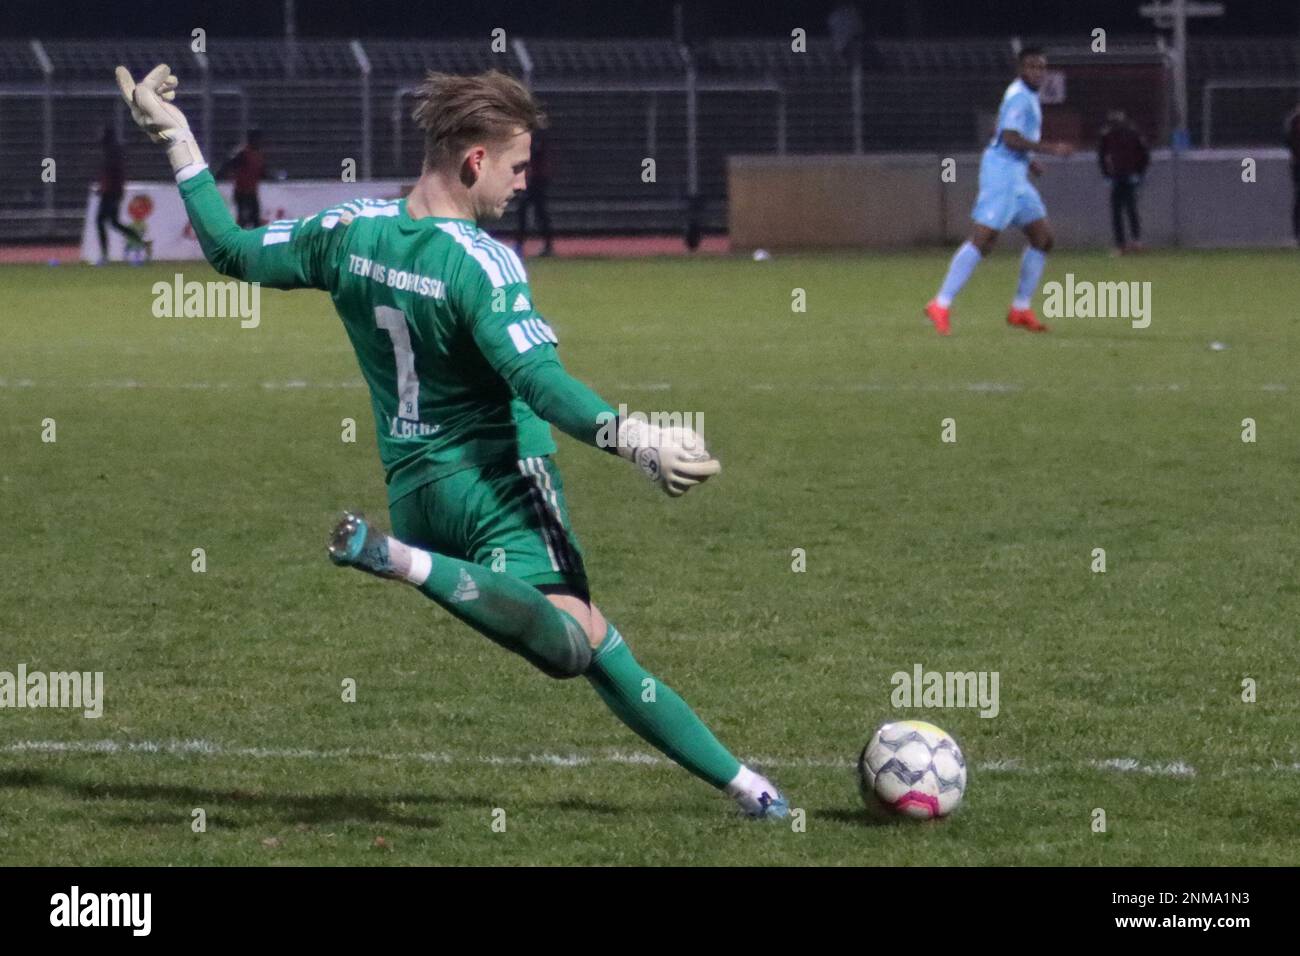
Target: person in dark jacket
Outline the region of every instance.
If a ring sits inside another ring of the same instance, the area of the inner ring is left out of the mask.
[[[1112,225],[1117,253],[1140,250],[1140,222],[1137,206],[1137,191],[1149,164],[1150,156],[1149,151],[1139,132],[1120,109],[1109,112],[1107,125],[1102,130],[1098,151],[1098,156],[1103,175],[1111,181],[1111,205]],[[1126,214],[1133,241],[1126,241],[1123,221]]]
[[[219,179],[230,172],[234,171],[234,197],[237,214],[237,223],[241,228],[254,229],[262,225],[260,213],[259,185],[265,174],[266,165],[262,150],[262,135],[260,130],[250,129],[247,134],[246,142],[222,164],[215,177]]]
[[[124,152],[112,128],[105,126],[101,135],[102,158],[97,183],[99,201],[95,222],[101,251],[100,264],[108,261],[107,226],[111,226],[125,237],[128,245],[138,241],[137,234],[119,220],[119,213],[124,194],[126,177]]]

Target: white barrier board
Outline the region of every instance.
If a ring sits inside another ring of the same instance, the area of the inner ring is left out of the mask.
[[[138,232],[142,241],[150,243],[152,260],[202,260],[204,256],[190,223],[177,186],[174,182],[127,182],[118,220]],[[260,186],[261,216],[263,224],[279,219],[302,218],[343,202],[358,198],[386,199],[401,198],[410,187],[410,183],[396,180],[373,180],[348,183],[312,180],[306,181],[265,182]],[[88,194],[81,246],[81,260],[87,262],[97,262],[100,252],[95,223],[100,198],[92,190]],[[110,225],[107,230],[110,261],[123,261],[126,257],[126,239]],[[233,182],[219,182],[218,186],[234,217]]]

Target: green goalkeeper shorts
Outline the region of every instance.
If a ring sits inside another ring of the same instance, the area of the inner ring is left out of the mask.
[[[513,465],[497,464],[467,468],[423,485],[389,505],[394,536],[405,543],[437,553],[474,562],[551,591],[550,585],[560,585],[585,598],[589,593],[583,555],[572,528],[560,473],[550,457],[534,457],[520,460]]]

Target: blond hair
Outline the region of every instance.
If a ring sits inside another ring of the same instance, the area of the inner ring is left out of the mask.
[[[415,92],[416,105],[411,116],[424,134],[424,168],[434,168],[455,160],[464,149],[475,142],[502,142],[521,130],[530,132],[547,126],[547,118],[527,88],[514,78],[495,69],[476,75],[457,75],[430,71]]]

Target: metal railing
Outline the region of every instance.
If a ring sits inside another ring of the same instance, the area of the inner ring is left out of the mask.
[[[698,98],[701,93],[771,93],[776,101],[773,124],[775,152],[783,156],[787,151],[787,107],[785,87],[774,81],[752,82],[700,79],[691,71],[683,81],[619,82],[589,82],[547,81],[532,84],[533,92],[540,95],[552,93],[581,94],[619,94],[644,95],[646,156],[654,156],[658,153],[659,94],[680,95],[687,109],[685,161],[689,176],[687,190],[692,194],[698,191]],[[402,165],[405,139],[404,124],[409,117],[401,102],[414,93],[418,87],[404,86],[394,90],[391,109],[392,164],[395,170]]]
[[[182,101],[209,159],[250,126],[250,113],[262,113],[276,160],[292,176],[317,176],[324,172],[323,145],[357,159],[357,176],[413,175],[412,126],[403,109],[419,70],[436,67],[456,72],[494,67],[519,75],[569,123],[554,137],[560,156],[583,154],[583,167],[563,170],[551,197],[559,210],[602,204],[611,209],[653,207],[690,216],[703,192],[718,210],[724,200],[723,173],[727,152],[849,151],[969,147],[979,142],[979,118],[1005,83],[1013,52],[1007,41],[883,41],[868,45],[864,61],[840,56],[823,37],[810,37],[806,55],[793,52],[787,39],[716,39],[691,48],[667,41],[585,41],[512,39],[491,53],[486,36],[463,41],[299,41],[292,55],[274,40],[223,40],[202,53],[174,40],[0,41],[0,113],[22,110],[20,122],[4,116],[12,133],[0,148],[0,221],[74,214],[84,208],[86,170],[93,162],[84,100],[117,101],[103,116],[115,126],[135,165],[155,166],[131,132],[107,63],[124,62],[138,70],[149,56],[164,55],[183,74]],[[1275,69],[1276,79],[1232,79],[1231,69],[1198,87],[1203,143],[1219,141],[1225,122],[1216,112],[1228,90],[1275,90],[1300,88],[1300,81]],[[641,143],[671,171],[650,200],[637,190],[624,165],[628,144]],[[59,186],[27,178],[32,156],[66,158],[70,127],[83,137],[67,178],[60,169]],[[1114,37],[1107,63],[1149,61],[1165,52],[1148,37],[1122,42]],[[1246,44],[1199,49],[1194,42],[1190,58],[1197,66],[1238,58]],[[1063,42],[1049,45],[1059,63],[1096,59]],[[1299,55],[1281,45],[1267,45],[1269,65]],[[1264,130],[1266,142],[1276,143],[1281,115]],[[280,97],[260,99],[260,88],[279,82]],[[76,123],[59,124],[64,109],[79,113]]]
[[[0,84],[0,113],[4,108],[4,101],[39,99],[42,105],[41,136],[41,158],[55,158],[57,153],[54,140],[57,105],[63,97],[102,100],[110,103],[113,128],[119,142],[126,141],[128,132],[128,111],[118,91],[101,83],[79,82],[54,83],[51,79],[43,84]],[[198,93],[188,94],[200,98],[199,114],[204,118],[202,129],[205,153],[211,157],[212,120],[215,98],[228,96],[237,102],[242,130],[248,127],[249,108],[247,91],[241,85],[204,82]],[[27,219],[37,215],[52,219],[57,216],[55,197],[55,181],[45,181],[43,185],[43,204],[39,210],[27,208],[15,210],[0,207],[0,219]],[[180,106],[184,106],[185,100],[180,98]]]
[[[1254,80],[1218,79],[1205,81],[1202,93],[1201,139],[1204,147],[1214,146],[1214,93],[1218,91],[1241,90],[1255,90],[1294,91],[1300,94],[1300,78],[1293,77],[1288,79],[1258,79]],[[1269,104],[1268,114],[1254,116],[1252,125],[1271,126],[1276,132],[1270,137],[1265,136],[1265,141],[1281,142],[1282,136],[1282,120],[1286,113],[1277,111],[1276,104]],[[1294,100],[1287,106],[1294,107]]]

